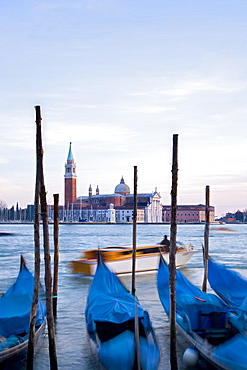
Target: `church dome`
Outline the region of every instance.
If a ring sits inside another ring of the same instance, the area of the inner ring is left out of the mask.
[[[130,194],[130,190],[129,186],[125,184],[123,177],[122,177],[120,182],[115,188],[115,193],[126,195]]]

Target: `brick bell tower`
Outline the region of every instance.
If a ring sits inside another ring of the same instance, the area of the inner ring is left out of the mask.
[[[76,200],[76,176],[77,178],[76,171],[76,165],[74,162],[71,146],[72,143],[70,141],[70,145],[67,159],[67,163],[65,163],[65,176],[64,174],[65,182],[65,188],[64,192],[65,198],[65,207],[67,207],[69,203],[75,202]]]

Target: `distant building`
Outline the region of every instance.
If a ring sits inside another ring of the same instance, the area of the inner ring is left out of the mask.
[[[200,204],[198,205],[178,205],[177,208],[177,222],[180,223],[200,223],[205,222],[205,205]],[[163,208],[162,215],[163,213],[163,222],[170,223],[171,221],[171,206],[164,205]],[[211,206],[210,207],[209,219],[210,223],[211,223],[215,221],[215,207]]]
[[[234,223],[236,222],[236,218],[234,213],[226,213],[225,218],[225,222],[230,223]]]
[[[28,205],[26,211],[26,220],[30,222],[32,222],[34,219],[34,205]]]

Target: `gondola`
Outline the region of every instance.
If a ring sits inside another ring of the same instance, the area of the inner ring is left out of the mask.
[[[105,368],[111,370],[128,370],[137,369],[137,351],[139,347],[141,370],[153,370],[158,368],[160,353],[158,345],[148,313],[144,311],[136,298],[130,294],[114,273],[109,270],[99,254],[98,260],[97,269],[89,290],[85,314],[87,330],[91,346],[101,365]],[[138,316],[139,330],[139,335],[135,337],[135,315]]]
[[[200,354],[208,363],[219,369],[234,370],[247,370],[247,339],[245,335],[235,324],[236,319],[238,315],[231,307],[215,294],[205,293],[195,286],[178,270],[176,273],[176,320],[178,332],[183,338],[193,349],[198,355],[193,358],[198,359]],[[170,301],[169,292],[169,268],[161,256],[157,278],[157,284],[160,300],[168,316],[169,316]]]
[[[15,282],[5,293],[0,299],[0,369],[19,369],[23,367],[26,361],[28,345],[28,337],[30,316],[30,312],[32,303],[34,283],[34,278],[26,266],[24,258],[21,256],[21,264],[18,276]],[[46,308],[43,300],[39,299],[36,317],[35,351],[35,354],[40,347],[40,346],[44,337]]]
[[[238,314],[235,318],[235,325],[242,331],[247,332],[247,279],[239,273],[235,271],[228,266],[221,264],[217,262],[213,259],[209,257],[208,264],[208,280],[213,290]]]

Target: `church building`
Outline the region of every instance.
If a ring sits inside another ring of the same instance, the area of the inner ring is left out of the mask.
[[[65,164],[64,200],[63,215],[63,220],[69,222],[99,222],[122,223],[133,222],[134,195],[130,193],[130,189],[122,177],[119,184],[115,188],[114,193],[110,194],[100,194],[99,186],[97,186],[94,195],[91,184],[88,189],[88,195],[77,197],[77,183],[76,166],[72,152],[72,144],[70,143],[67,161]],[[150,223],[158,223],[162,222],[162,210],[161,197],[156,188],[154,192],[137,195],[137,222]]]
[[[91,183],[88,189],[88,195],[81,196],[77,196],[77,183],[76,166],[72,151],[72,144],[70,143],[67,160],[65,164],[64,187],[64,206],[59,206],[59,220],[65,222],[86,222],[109,223],[133,223],[134,196],[130,191],[129,187],[125,182],[123,176],[112,194],[101,194],[97,184],[94,195]],[[171,205],[162,205],[160,194],[156,187],[154,192],[137,194],[137,223],[171,223]],[[196,205],[177,205],[177,223],[181,224],[190,223],[205,223],[205,205],[200,204]],[[215,208],[210,205],[210,223],[214,223],[215,217]],[[48,218],[53,221],[53,206],[48,207]]]

